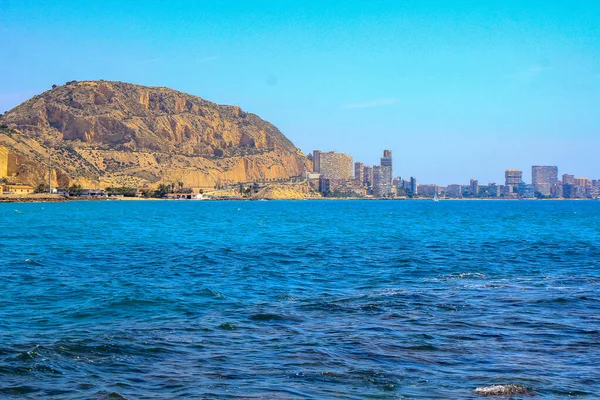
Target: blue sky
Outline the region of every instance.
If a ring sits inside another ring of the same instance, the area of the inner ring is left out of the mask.
[[[104,1],[100,2],[0,0],[0,33],[3,57],[0,63],[0,112],[10,109],[31,96],[70,80],[104,79],[175,88],[221,104],[235,104],[273,123],[307,154],[315,148],[350,153],[357,162],[377,163],[385,147],[394,151],[394,175],[418,177],[420,183],[465,183],[476,177],[481,183],[502,182],[505,168],[521,168],[529,181],[531,165],[559,165],[559,172],[600,179],[600,1],[352,1]]]

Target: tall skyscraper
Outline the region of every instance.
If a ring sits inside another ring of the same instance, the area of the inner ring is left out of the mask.
[[[507,189],[509,193],[513,193],[518,192],[519,187],[523,185],[522,175],[522,171],[515,169],[507,169],[505,172],[505,186],[509,189]]]
[[[550,196],[552,187],[556,185],[558,181],[558,168],[555,166],[532,166],[532,183],[534,187],[534,191],[539,195],[544,196]]]
[[[313,172],[318,173],[320,173],[320,157],[321,151],[319,150],[314,150],[313,153]]]
[[[410,177],[410,189],[413,194],[416,195],[418,194],[418,182],[416,178],[412,177]]]
[[[382,188],[383,188],[382,183],[382,170],[381,166],[374,165],[372,169],[373,173],[373,194],[376,196],[381,196],[383,195]]]
[[[5,146],[0,146],[0,178],[7,177],[8,175],[9,152],[8,148],[4,147]]]
[[[348,180],[352,179],[352,174],[353,160],[350,155],[336,152],[320,152],[318,156],[319,162],[319,172],[325,179],[344,180]],[[314,154],[313,159],[314,161]]]
[[[521,170],[513,169],[507,169],[505,172],[505,185],[508,186],[518,186],[518,184],[522,182],[522,172]]]
[[[380,191],[382,196],[388,196],[393,194],[392,179],[393,179],[392,156],[391,150],[384,150],[383,155],[380,161],[381,171],[381,187]]]
[[[364,181],[364,164],[360,162],[355,162],[354,167],[354,179],[362,185]]]
[[[365,166],[363,171],[363,185],[367,187],[372,187],[373,183],[373,168],[368,166]]]
[[[477,197],[479,190],[478,180],[474,179],[471,179],[470,182],[470,190],[471,194],[473,197]]]

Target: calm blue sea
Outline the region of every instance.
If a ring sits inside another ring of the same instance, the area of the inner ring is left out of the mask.
[[[600,201],[262,201],[258,202],[160,201],[134,202],[116,201],[24,204],[0,204],[0,398],[16,399],[301,398],[383,399],[392,398],[481,398],[474,390],[496,384],[521,386],[539,398],[600,397]]]

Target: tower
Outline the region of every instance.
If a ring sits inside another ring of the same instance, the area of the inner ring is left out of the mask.
[[[381,173],[381,186],[380,191],[381,195],[385,196],[389,196],[393,193],[392,182],[393,177],[392,156],[392,150],[384,150],[383,155],[380,161]]]
[[[314,150],[313,153],[313,172],[318,173],[320,173],[320,159],[321,151],[319,150]]]
[[[359,182],[362,185],[364,181],[364,164],[360,162],[355,162],[354,167],[354,176],[355,180]]]
[[[558,180],[558,168],[555,166],[532,166],[532,183],[534,187],[534,191],[541,196],[551,196],[551,189],[557,184]]]

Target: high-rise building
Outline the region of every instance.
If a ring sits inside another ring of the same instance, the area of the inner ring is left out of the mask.
[[[352,174],[353,160],[350,155],[336,152],[320,152],[318,155],[319,163],[318,161],[319,171],[318,171],[325,179],[348,180],[352,179]]]
[[[552,187],[556,185],[558,181],[558,168],[555,166],[532,166],[532,183],[534,187],[535,192],[540,196],[550,196]]]
[[[373,194],[376,196],[381,196],[383,195],[382,188],[382,178],[383,180],[381,166],[375,166],[372,167],[373,173]]]
[[[575,198],[575,185],[570,183],[566,183],[568,184],[563,184],[563,197],[566,198]]]
[[[473,197],[477,197],[479,189],[479,187],[478,180],[474,179],[471,179],[470,182],[470,192]]]
[[[314,150],[313,153],[313,172],[318,173],[320,173],[320,159],[321,151],[319,150]]]
[[[490,197],[499,197],[501,193],[501,187],[499,186],[495,183],[489,183],[488,188],[488,193]]]
[[[575,185],[579,187],[586,188],[589,184],[589,179],[584,177],[577,177],[579,178],[575,178]]]
[[[562,198],[564,195],[564,184],[563,186],[562,182],[557,182],[556,184],[551,187],[551,196],[554,198]]]
[[[365,166],[363,172],[363,182],[364,186],[368,187],[372,187],[373,183],[373,168],[368,166]]]
[[[452,184],[447,186],[446,191],[446,195],[453,198],[458,198],[462,197],[462,186],[458,184]]]
[[[562,176],[562,181],[563,185],[569,184],[570,185],[576,184],[575,183],[575,177],[574,175],[564,174]]]
[[[362,185],[364,181],[364,164],[361,162],[355,162],[354,167],[354,179]]]
[[[393,194],[392,180],[393,180],[392,154],[392,150],[384,150],[383,155],[380,161],[381,171],[382,176],[381,187],[381,194],[384,196],[388,196]]]
[[[319,191],[322,193],[326,193],[331,191],[331,180],[322,176],[320,176],[319,179]]]
[[[7,177],[8,175],[9,153],[9,149],[3,146],[0,146],[0,178]]]
[[[508,189],[506,190],[510,193],[518,192],[519,188],[523,184],[522,175],[522,171],[515,169],[507,169],[505,172],[505,185]]]
[[[418,185],[418,189],[417,187],[418,192],[421,197],[434,197],[437,191],[438,187],[434,184],[426,184],[422,185]]]
[[[418,183],[416,178],[412,177],[410,177],[410,189],[412,193],[412,194],[417,195],[418,193]]]

